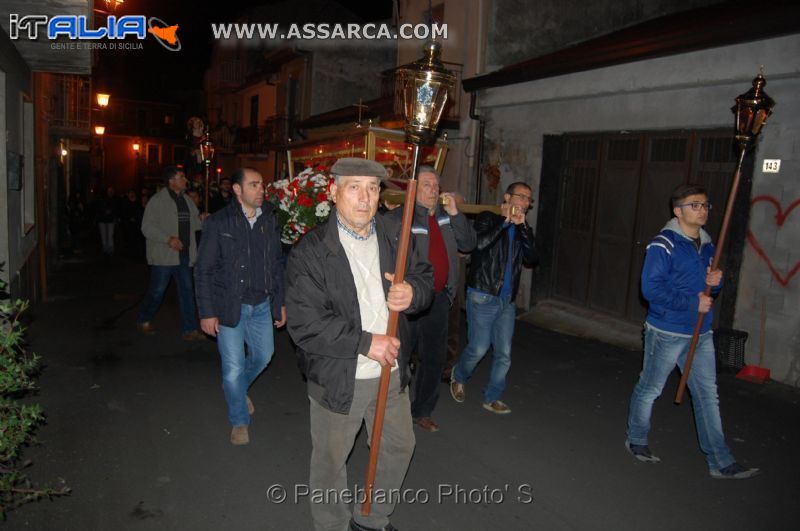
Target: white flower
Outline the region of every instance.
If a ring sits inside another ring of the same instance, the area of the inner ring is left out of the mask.
[[[315,214],[317,218],[321,218],[327,216],[330,212],[330,205],[328,201],[323,201],[317,205],[315,210]]]

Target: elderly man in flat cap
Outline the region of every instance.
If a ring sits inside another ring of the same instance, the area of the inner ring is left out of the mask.
[[[309,232],[291,252],[287,267],[288,281],[286,299],[289,333],[296,344],[300,365],[307,379],[310,405],[310,428],[312,443],[309,486],[312,516],[316,530],[350,530],[393,529],[389,518],[405,475],[415,446],[407,387],[408,377],[407,360],[400,358],[400,342],[386,334],[389,310],[414,314],[430,305],[433,287],[431,265],[410,248],[406,279],[400,284],[392,284],[399,237],[399,223],[376,215],[381,181],[387,175],[382,165],[366,159],[342,158],[330,169],[335,179],[331,191],[336,204],[328,221]],[[363,422],[371,439],[381,366],[392,367],[371,512],[366,518],[359,513],[364,494],[348,491],[346,464]],[[355,502],[351,517],[350,504]]]

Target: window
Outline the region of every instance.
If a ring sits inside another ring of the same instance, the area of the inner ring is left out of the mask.
[[[173,145],[173,164],[179,165],[186,165],[186,147],[181,145]]]
[[[258,95],[253,95],[250,100],[250,127],[257,127],[258,123],[259,107],[259,99]]]
[[[158,144],[147,144],[146,157],[146,162],[149,164],[161,164],[161,146]]]

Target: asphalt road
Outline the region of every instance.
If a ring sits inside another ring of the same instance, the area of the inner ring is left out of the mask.
[[[215,342],[187,343],[180,338],[177,302],[173,286],[155,321],[159,333],[145,337],[134,330],[135,314],[147,280],[147,266],[117,258],[109,261],[77,260],[65,264],[51,284],[51,300],[32,309],[28,340],[46,364],[37,401],[44,407],[48,422],[38,430],[38,444],[25,450],[24,457],[33,460],[27,475],[37,484],[69,485],[71,496],[37,502],[11,512],[2,527],[9,529],[120,530],[290,530],[311,528],[307,482],[310,451],[307,396],[286,331],[277,333],[275,358],[250,391],[256,408],[248,447],[231,446]],[[642,354],[584,339],[561,335],[518,321],[506,401],[514,412],[502,417],[481,408],[481,392],[489,366],[485,360],[467,386],[467,402],[457,405],[444,386],[434,417],[443,429],[434,435],[417,429],[417,448],[392,522],[401,530],[560,530],[797,529],[800,512],[800,390],[773,382],[760,386],[720,374],[721,409],[728,442],[741,464],[763,468],[762,475],[747,481],[711,480],[697,442],[689,399],[681,407],[671,404],[678,379],[674,374],[654,411],[651,447],[664,460],[657,466],[634,461],[623,448],[628,401],[640,368]],[[368,452],[363,431],[350,458],[349,480],[356,490],[363,480]]]

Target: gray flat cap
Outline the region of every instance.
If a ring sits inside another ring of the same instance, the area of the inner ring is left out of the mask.
[[[386,169],[379,163],[368,159],[347,157],[339,159],[331,168],[331,173],[337,176],[372,176],[377,177],[381,180],[387,177]]]

